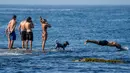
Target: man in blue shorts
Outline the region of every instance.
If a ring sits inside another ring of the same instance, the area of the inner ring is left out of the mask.
[[[8,25],[6,30],[6,34],[8,38],[8,48],[11,49],[13,48],[14,39],[15,41],[16,39],[15,29],[16,25],[16,15],[13,15],[13,16]]]

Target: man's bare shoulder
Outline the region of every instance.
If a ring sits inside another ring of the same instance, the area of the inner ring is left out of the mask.
[[[9,21],[14,22],[16,21],[12,19],[12,20]]]
[[[11,26],[14,21],[12,20],[10,20],[8,24],[8,26]]]
[[[11,19],[8,24],[11,24],[13,20]]]
[[[19,23],[24,23],[26,21],[24,20]]]
[[[20,22],[20,25],[23,24],[27,23],[26,22],[26,20],[24,20]]]
[[[27,24],[31,24],[28,22],[24,23]]]
[[[12,24],[16,24],[16,20],[12,20],[14,19],[10,20],[11,25]]]

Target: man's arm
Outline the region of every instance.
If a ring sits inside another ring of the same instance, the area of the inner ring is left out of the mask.
[[[21,22],[18,28],[19,32],[21,29]]]
[[[47,24],[47,27],[51,28],[51,25],[49,24]]]
[[[8,32],[10,27],[11,22],[10,20],[5,31],[7,33]]]
[[[9,25],[8,25],[5,31],[7,34],[9,27]]]
[[[13,20],[12,22],[13,26],[11,32],[13,32],[16,26],[16,21]]]
[[[8,36],[8,35],[9,23],[5,31],[6,36]]]
[[[21,36],[21,22],[18,28],[18,29]]]
[[[34,28],[34,25],[32,21],[31,24],[31,28]]]
[[[11,22],[12,21],[10,21],[7,26],[6,31],[5,29],[6,36],[8,36],[8,32],[11,30],[9,30]]]

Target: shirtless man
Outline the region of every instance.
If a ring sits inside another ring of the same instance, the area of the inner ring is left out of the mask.
[[[26,20],[25,20],[21,22],[19,26],[19,31],[21,36],[22,44],[22,48],[25,48],[26,36],[26,30],[25,26]]]
[[[16,25],[16,15],[13,15],[13,16],[9,23],[8,24],[6,31],[6,34],[8,38],[8,47],[9,49],[13,48],[14,39],[15,41],[16,39],[15,29]]]
[[[31,17],[28,17],[25,24],[26,34],[26,49],[28,49],[28,41],[30,41],[30,47],[32,51],[32,47],[33,35],[32,28],[34,28],[34,25],[31,19]]]
[[[42,19],[42,17],[40,17],[40,21],[42,26],[43,33],[42,31],[42,51],[45,52],[44,48],[45,46],[46,41],[48,36],[47,30],[48,26],[50,29],[51,25],[49,24],[48,23],[46,19]]]
[[[102,40],[98,41],[94,40],[86,40],[84,44],[91,43],[92,43],[103,46],[108,46],[115,47],[120,50],[128,50],[128,48],[127,47],[123,47],[119,44],[113,41]]]

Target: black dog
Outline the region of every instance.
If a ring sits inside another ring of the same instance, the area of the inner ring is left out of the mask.
[[[56,40],[56,45],[55,49],[57,49],[62,48],[64,51],[67,46],[68,44],[69,46],[69,42],[67,41],[62,44],[57,41]]]

